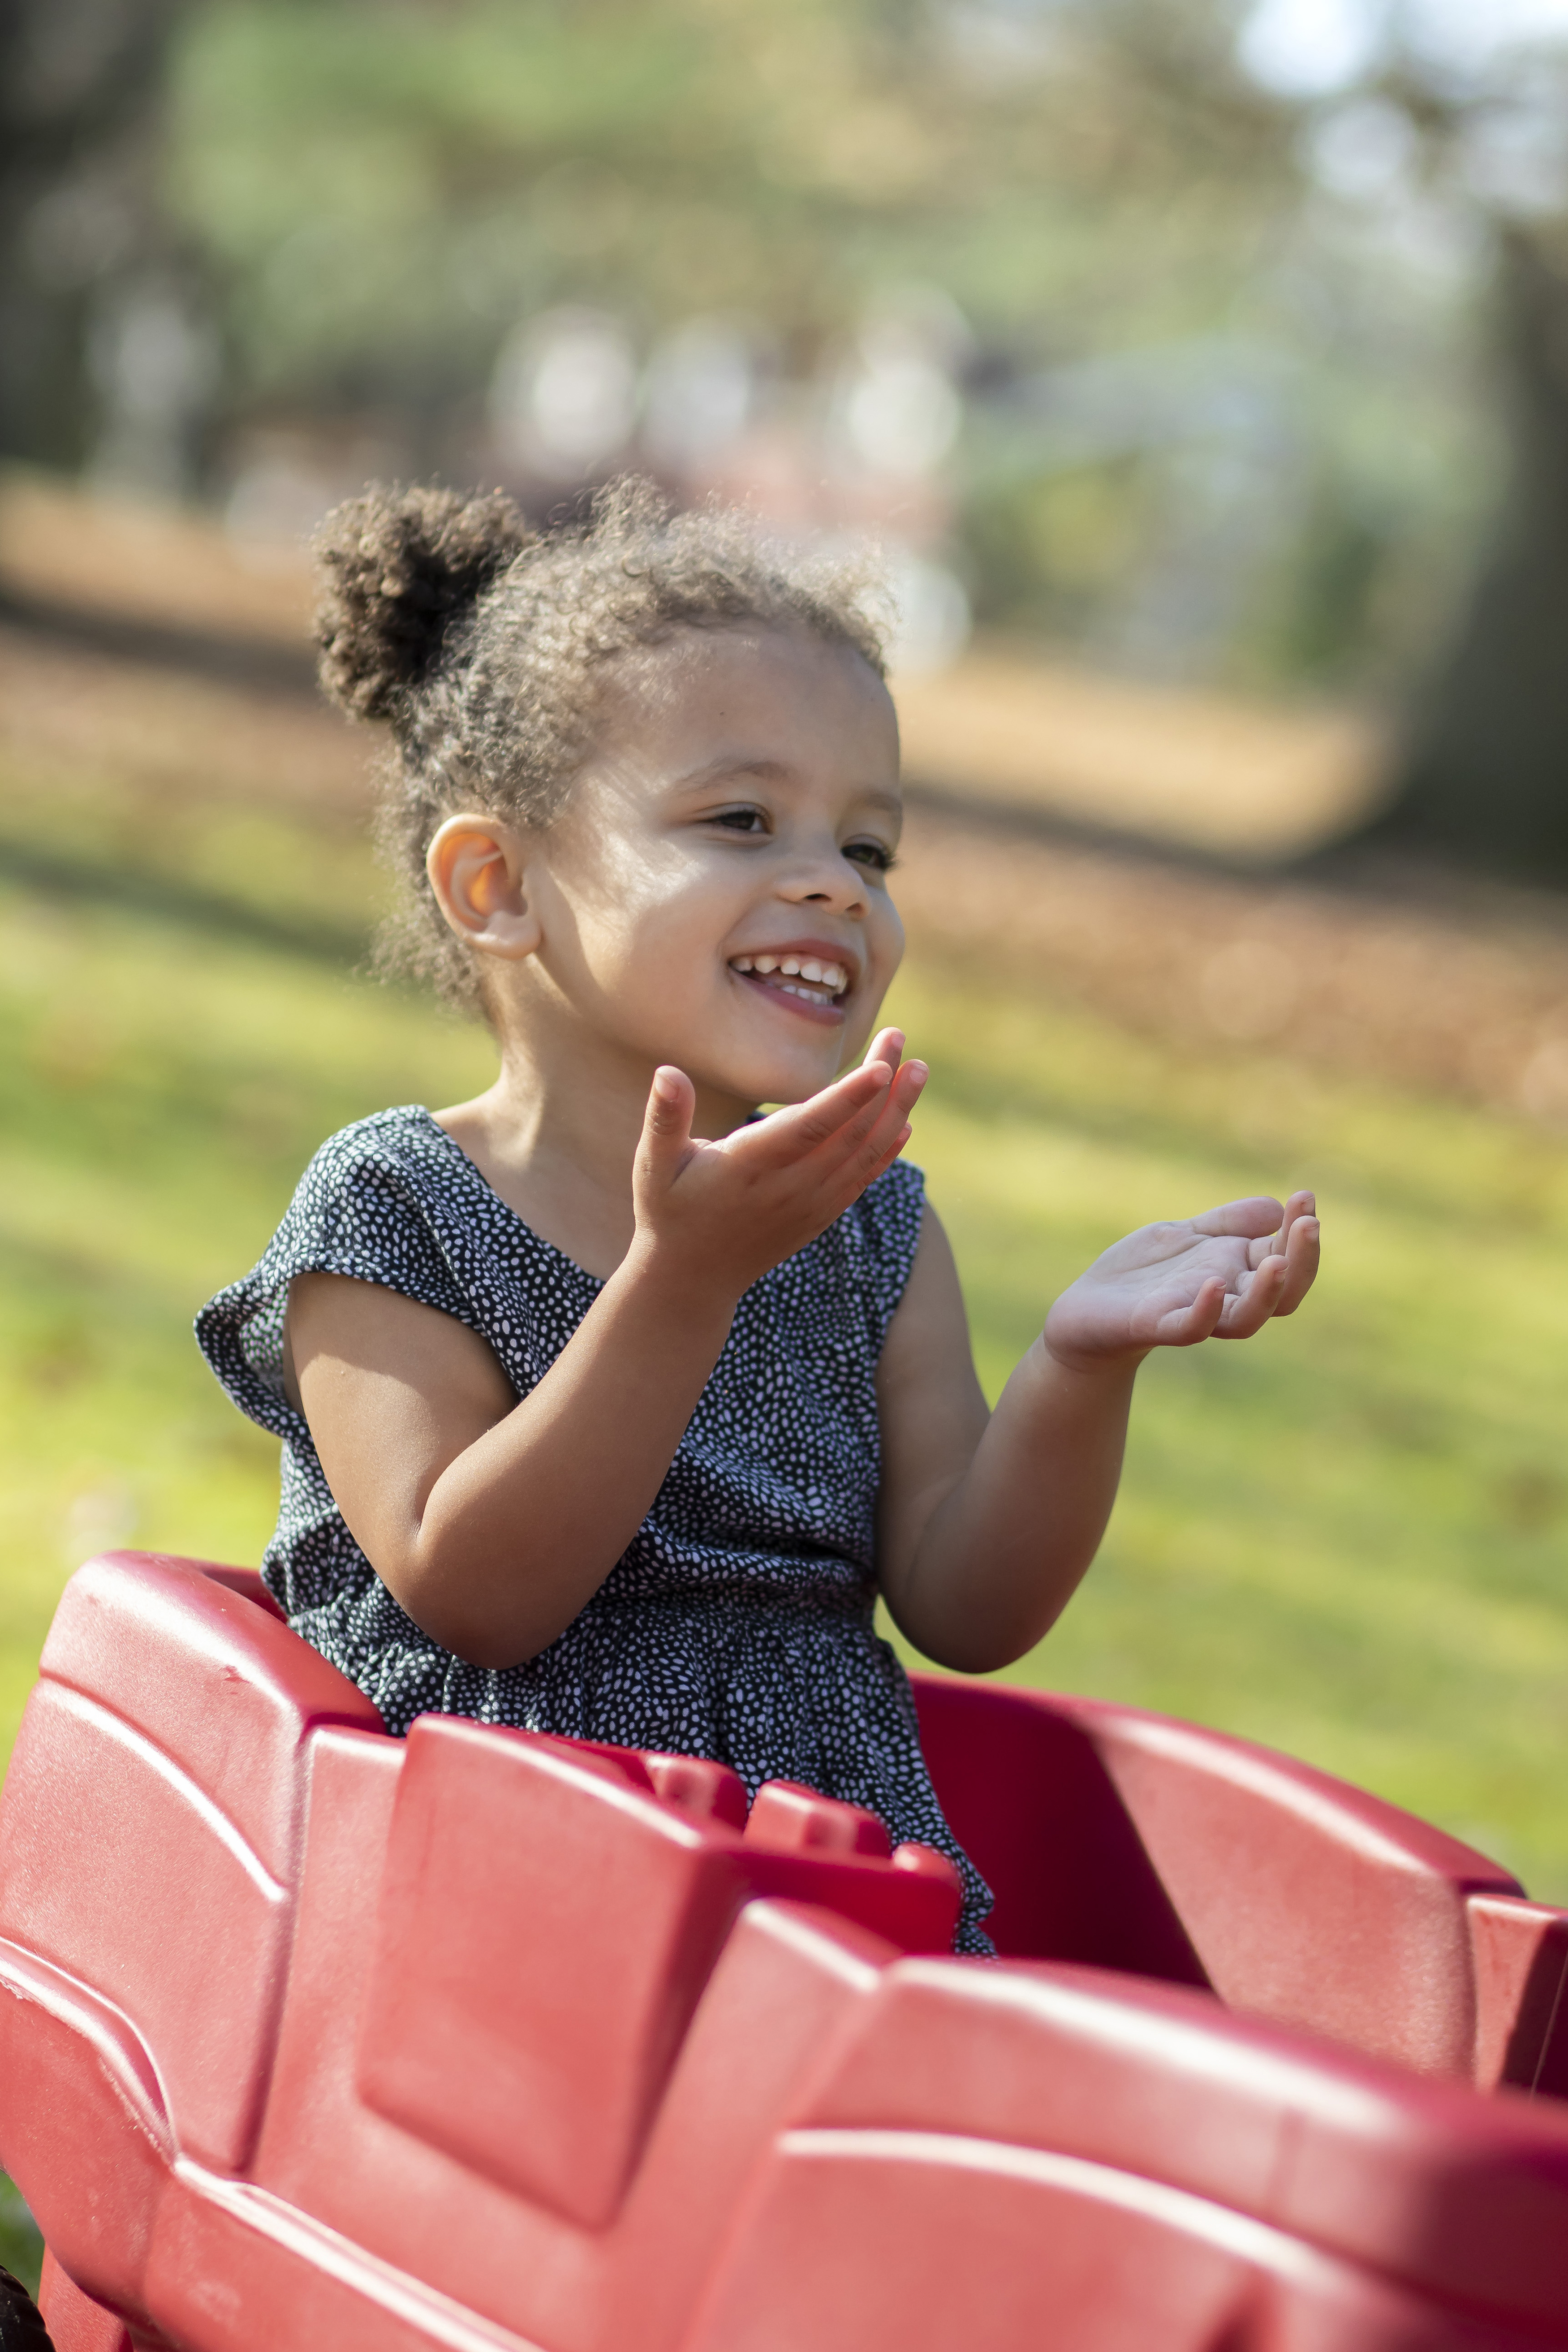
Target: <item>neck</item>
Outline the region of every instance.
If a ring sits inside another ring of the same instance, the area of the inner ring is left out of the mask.
[[[622,1260],[634,1234],[632,1171],[655,1066],[599,1037],[559,1034],[550,1024],[503,1035],[501,1069],[494,1086],[479,1097],[437,1113],[437,1121],[473,1160],[493,1190],[538,1233],[594,1275],[606,1277]],[[698,1086],[693,1133],[710,1139],[730,1133],[757,1107]]]

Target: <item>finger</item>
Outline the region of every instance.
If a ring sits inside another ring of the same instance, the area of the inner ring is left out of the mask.
[[[841,1208],[848,1205],[885,1170],[908,1140],[910,1131],[907,1113],[925,1077],[923,1065],[905,1066],[893,1087],[839,1130],[813,1158]]]
[[[1321,1253],[1321,1223],[1315,1214],[1302,1214],[1291,1225],[1287,1251],[1287,1273],[1279,1301],[1273,1311],[1278,1317],[1293,1313],[1305,1297],[1317,1276]]]
[[[1288,1262],[1280,1255],[1270,1256],[1248,1279],[1246,1289],[1229,1294],[1213,1336],[1224,1339],[1242,1339],[1253,1336],[1275,1312],[1285,1284]]]
[[[905,1044],[904,1032],[889,1026],[877,1034],[864,1058],[863,1066],[877,1061],[884,1064],[892,1074],[898,1072]]]
[[[1198,1344],[1212,1336],[1222,1316],[1226,1301],[1226,1286],[1222,1278],[1211,1277],[1205,1282],[1194,1298],[1186,1306],[1158,1314],[1154,1328],[1155,1344],[1184,1347]]]
[[[1214,1208],[1189,1221],[1193,1232],[1208,1236],[1237,1236],[1250,1239],[1273,1235],[1279,1229],[1284,1213],[1279,1202],[1268,1196],[1251,1196]]]
[[[910,1136],[910,1118],[928,1076],[923,1064],[904,1064],[882,1104],[871,1106],[872,1114],[862,1136],[857,1142],[852,1155],[864,1171],[861,1182],[868,1184]],[[855,1126],[844,1130],[847,1136],[854,1133]]]
[[[803,1103],[784,1108],[727,1139],[739,1151],[777,1167],[793,1164],[830,1141],[871,1106],[879,1106],[892,1081],[887,1064],[876,1061],[849,1072]]]
[[[1315,1196],[1309,1191],[1299,1191],[1291,1194],[1286,1202],[1278,1233],[1253,1241],[1249,1246],[1249,1263],[1256,1270],[1268,1255],[1284,1255],[1289,1261],[1290,1237],[1294,1227],[1301,1218],[1315,1216]]]
[[[882,1103],[874,1106],[879,1126],[900,1125],[910,1118],[929,1079],[929,1068],[922,1061],[904,1062],[896,1073]]]
[[[695,1107],[695,1088],[687,1075],[673,1066],[661,1066],[655,1073],[646,1110],[638,1157],[645,1172],[669,1181],[679,1170],[691,1146],[690,1127]]]
[[[867,1110],[842,1133],[847,1138],[861,1129],[860,1139],[867,1149],[880,1150],[887,1138],[907,1123],[930,1075],[926,1066],[920,1062],[906,1062],[897,1072],[883,1097],[868,1105]]]
[[[838,1202],[834,1214],[839,1214],[890,1166],[910,1140],[912,1133],[907,1116],[930,1075],[925,1064],[915,1062],[903,1065],[887,1096],[843,1129],[818,1156],[833,1189],[829,1195]]]
[[[872,1183],[892,1165],[912,1137],[912,1129],[906,1123],[883,1147],[877,1161],[869,1167],[855,1192],[850,1195],[851,1201]]]

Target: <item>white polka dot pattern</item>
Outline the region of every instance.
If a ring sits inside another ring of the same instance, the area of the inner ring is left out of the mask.
[[[900,1665],[874,1631],[876,1499],[880,1460],[875,1367],[914,1259],[924,1193],[920,1171],[897,1162],[825,1234],[749,1289],[651,1511],[605,1583],[554,1643],[524,1665],[484,1670],[445,1651],[407,1617],[355,1543],[335,1506],[305,1423],[283,1395],[280,1348],[288,1284],[299,1273],[322,1269],[380,1284],[456,1317],[486,1338],[521,1395],[533,1388],[564,1346],[602,1286],[518,1218],[425,1108],[408,1106],[358,1121],[320,1149],[260,1265],[202,1309],[196,1337],[214,1371],[240,1409],[282,1440],[281,1513],[262,1570],[293,1627],[370,1696],[395,1734],[427,1711],[725,1760],[752,1792],[767,1779],[792,1779],[877,1812],[894,1841],[936,1844],[961,1866],[966,1892],[954,1948],[985,1954],[989,1892],[944,1822],[920,1749],[913,1700]]]

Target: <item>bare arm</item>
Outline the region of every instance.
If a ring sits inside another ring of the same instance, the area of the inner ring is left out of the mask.
[[[908,1108],[925,1073],[875,1058],[812,1100],[710,1145],[690,1139],[691,1087],[678,1072],[658,1074],[635,1172],[637,1226],[631,1248],[546,1376],[519,1402],[489,1344],[454,1319],[377,1286],[323,1273],[300,1276],[291,1287],[288,1339],[300,1399],[334,1498],[357,1542],[411,1618],[442,1644],[480,1666],[509,1666],[537,1654],[572,1621],[620,1558],[655,1499],[749,1283],[824,1230],[902,1148]]]
[[[973,1367],[962,1298],[947,1238],[929,1208],[910,1282],[889,1331],[878,1377],[884,1448],[879,1561],[882,1591],[897,1625],[924,1654],[958,1671],[983,1672],[1008,1664],[1039,1641],[1069,1600],[1098,1549],[1116,1496],[1136,1368],[1152,1347],[1251,1336],[1270,1316],[1292,1312],[1316,1273],[1319,1232],[1310,1195],[1297,1195],[1282,1213],[1277,1202],[1243,1202],[1178,1225],[1145,1228],[1109,1252],[1060,1298],[988,1418]]]

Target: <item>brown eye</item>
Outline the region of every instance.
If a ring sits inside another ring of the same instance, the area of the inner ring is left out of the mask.
[[[754,808],[738,808],[721,812],[710,821],[724,828],[746,834],[752,834],[765,831],[765,821],[762,812]]]
[[[896,862],[893,852],[879,843],[862,841],[846,845],[841,854],[849,861],[864,864],[878,872],[886,873],[890,870]]]

